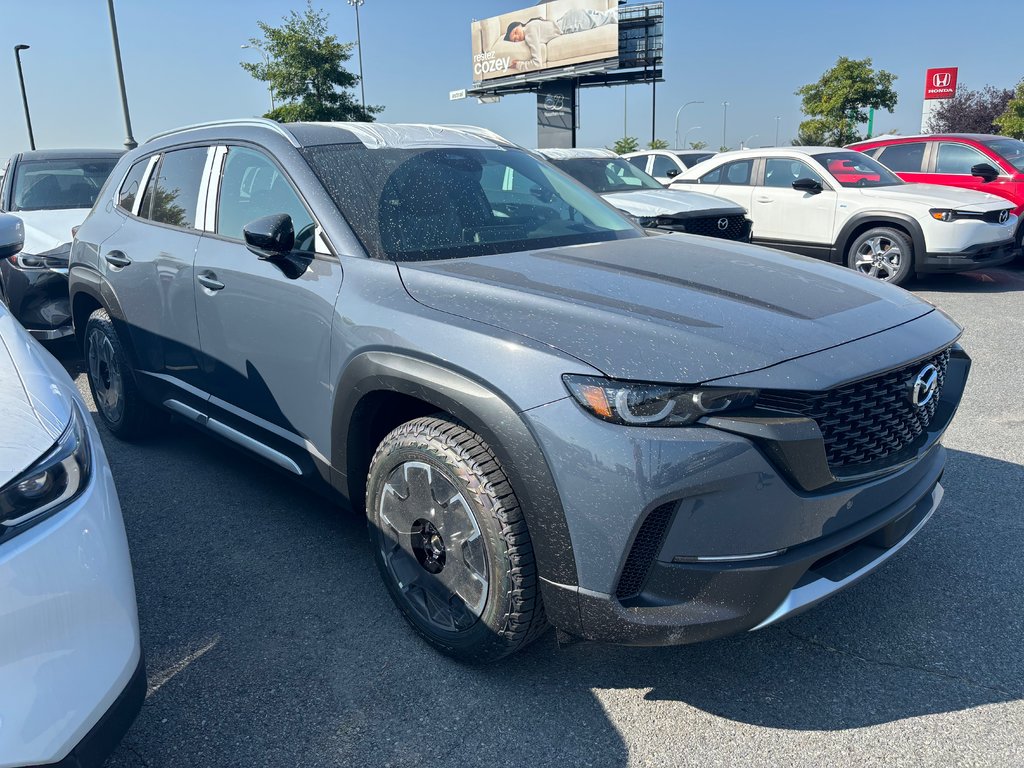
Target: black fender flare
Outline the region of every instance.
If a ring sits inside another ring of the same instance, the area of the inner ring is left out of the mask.
[[[832,262],[845,265],[847,251],[854,231],[867,224],[880,226],[891,225],[897,225],[910,233],[913,247],[915,263],[927,253],[923,230],[919,222],[911,215],[898,212],[882,210],[870,210],[857,212],[844,224],[838,235],[832,255]]]
[[[361,400],[373,392],[394,392],[417,399],[453,416],[482,437],[497,455],[522,506],[523,513],[530,531],[539,575],[547,580],[573,586],[578,584],[576,567],[567,522],[550,469],[537,441],[522,417],[507,401],[477,380],[438,363],[390,351],[366,351],[351,360],[340,377],[332,418],[332,467],[347,474],[353,447],[373,451],[377,446],[350,446],[349,441],[354,415]],[[362,500],[351,497],[364,488],[365,478],[340,479],[341,490],[358,509]]]

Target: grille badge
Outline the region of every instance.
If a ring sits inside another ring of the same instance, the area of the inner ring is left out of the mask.
[[[718,220],[717,225],[718,229],[723,231],[727,229],[729,225],[729,220],[723,217]]]
[[[931,364],[927,364],[919,373],[916,378],[912,383],[911,387],[910,397],[912,404],[920,408],[925,407],[933,398],[938,388],[939,380],[939,376],[937,368]]]
[[[1002,224],[1006,223],[1008,221],[1010,212],[1009,210],[1002,210],[999,215],[999,223]]]

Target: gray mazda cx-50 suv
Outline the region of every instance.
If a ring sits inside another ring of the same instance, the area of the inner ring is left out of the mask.
[[[366,511],[375,561],[396,604],[420,635],[447,654],[475,662],[497,658],[524,647],[551,623],[572,636],[643,645],[691,642],[762,627],[807,608],[869,573],[908,542],[940,504],[945,449],[938,443],[961,398],[971,362],[957,343],[961,329],[940,311],[911,294],[835,266],[747,245],[674,234],[651,237],[575,181],[494,134],[464,127],[276,123],[242,120],[179,129],[153,138],[121,159],[72,247],[70,279],[72,310],[100,415],[115,435],[146,436],[167,411]]]

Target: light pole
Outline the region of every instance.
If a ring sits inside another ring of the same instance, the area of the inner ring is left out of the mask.
[[[779,147],[779,129],[781,116],[776,116],[775,119],[776,123],[775,138],[775,142],[774,146]]]
[[[703,101],[688,101],[677,110],[675,121],[675,132],[674,134],[676,142],[676,148],[683,148],[679,142],[679,122],[680,114],[685,107],[694,104],[703,104]]]
[[[727,125],[727,109],[729,105],[729,101],[722,101],[723,111],[723,130],[722,147],[727,147],[726,141]]]
[[[270,62],[269,57],[265,50],[255,44],[243,44],[239,47],[242,49],[253,49],[259,51],[264,59],[268,72],[268,89],[271,103],[272,111],[276,108],[272,81],[269,78],[269,74]]]
[[[702,128],[701,126],[693,126],[687,130],[684,134],[683,144],[676,147],[679,149],[685,149],[687,145],[687,140],[690,132],[694,130],[698,130]]]
[[[108,7],[117,72],[126,130],[126,138],[124,144],[129,151],[139,146],[133,137],[123,72],[113,0],[108,0]]]
[[[34,150],[36,149],[30,115],[20,56],[20,51],[30,49],[30,46],[26,44],[17,44],[14,48],[25,114],[30,143],[30,149]]]
[[[740,143],[740,149],[746,148],[750,141],[755,138],[759,137],[759,134],[753,134],[745,140]]]
[[[365,114],[366,108],[363,70],[361,36],[359,13],[359,8],[364,4],[365,0],[348,0],[348,4],[354,7],[355,11],[357,27],[357,42],[361,99],[362,107]]]

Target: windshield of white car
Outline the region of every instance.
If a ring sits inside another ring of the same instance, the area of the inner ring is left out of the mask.
[[[1018,171],[1024,172],[1024,141],[1012,138],[1006,138],[984,141],[983,143],[994,152],[1012,165]]]
[[[884,166],[875,160],[862,153],[854,151],[837,151],[813,155],[815,160],[843,187],[877,187],[899,185],[905,183]]]
[[[15,165],[11,211],[21,211],[76,209],[87,209],[93,206],[100,190],[118,160],[118,157],[85,158],[24,160]]]
[[[426,149],[366,148],[361,143],[309,147],[302,152],[371,257],[399,261],[424,261],[507,253],[644,236],[643,231],[587,189],[524,151],[513,149],[439,148]]]
[[[551,160],[552,164],[597,193],[627,192],[648,189],[664,191],[665,187],[655,179],[628,162],[619,158],[574,158],[570,159]]]

